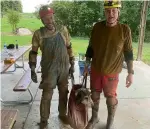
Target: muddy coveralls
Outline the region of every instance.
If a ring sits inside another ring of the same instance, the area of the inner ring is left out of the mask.
[[[69,58],[73,57],[72,50],[70,47],[69,49],[66,47],[70,45],[69,34],[65,26],[62,32],[63,33],[57,32],[51,34],[47,32],[45,27],[42,27],[34,33],[32,41],[32,46],[40,47],[42,53],[41,64],[42,80],[39,86],[39,88],[43,90],[42,95],[40,107],[40,111],[41,121],[47,121],[49,117],[50,113],[51,99],[52,99],[53,91],[56,87],[57,86],[59,93],[59,106],[58,104],[59,117],[64,123],[66,122],[67,123],[66,117],[67,107],[68,83],[69,63]],[[35,60],[35,57],[33,57],[33,60]]]

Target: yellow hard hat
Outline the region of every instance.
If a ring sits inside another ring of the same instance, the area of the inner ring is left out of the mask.
[[[104,3],[104,8],[120,8],[121,6],[121,0],[105,0]]]

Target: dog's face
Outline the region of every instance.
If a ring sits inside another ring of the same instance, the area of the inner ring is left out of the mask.
[[[75,92],[76,100],[77,104],[80,104],[81,103],[88,107],[92,107],[93,106],[93,102],[91,98],[91,93],[89,89],[85,88],[81,88],[75,91],[77,92]]]

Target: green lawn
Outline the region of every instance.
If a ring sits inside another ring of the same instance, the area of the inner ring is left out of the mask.
[[[72,45],[75,55],[78,55],[78,53],[85,53],[86,49],[88,45],[88,39],[85,39],[77,37],[76,38],[72,38],[71,43],[72,41]]]
[[[21,17],[21,19],[18,25],[17,24],[17,28],[22,27],[24,27],[30,29],[31,31],[35,31],[38,27],[39,29],[39,26],[42,26],[42,24],[40,20],[34,17],[36,16],[29,14],[22,14]],[[3,17],[5,18],[1,18],[1,26],[2,24],[1,28],[1,32],[11,32],[11,30],[12,32],[11,27],[8,22],[6,16]]]
[[[142,53],[142,61],[143,61],[148,64],[150,65],[150,43],[144,43]],[[137,43],[133,43],[134,55],[134,56],[135,61],[137,57],[138,45]]]
[[[1,19],[1,48],[3,48],[4,43],[8,44],[13,43],[15,43],[15,39],[16,41],[17,39],[20,46],[24,45],[28,45],[31,44],[32,36],[33,35],[27,36],[21,36],[13,35],[11,32],[11,27],[8,23],[6,17],[5,17]],[[20,23],[19,22],[18,27],[23,27],[28,28],[32,31],[34,31],[39,28],[42,24],[41,21],[35,18],[34,15],[28,14],[23,14]],[[72,37],[71,41],[73,46],[73,50],[75,55],[78,55],[78,53],[85,53],[88,43],[88,39],[87,39],[80,37]],[[145,43],[143,49],[143,53],[142,60],[147,63],[150,64],[150,43]],[[137,43],[133,43],[134,53],[134,59],[136,59],[137,55],[138,45]]]
[[[19,45],[26,45],[31,43],[32,36],[20,36],[14,35],[11,33],[12,31],[11,27],[8,22],[6,17],[4,15],[4,18],[1,18],[1,33],[2,31],[1,38],[1,48],[3,48],[3,44],[6,43],[6,44],[15,43],[15,40],[18,40]],[[21,19],[18,25],[17,24],[17,28],[22,27],[28,28],[29,29],[33,32],[41,26],[42,26],[42,24],[40,20],[36,18],[35,17],[34,15],[30,14],[22,14]]]
[[[5,41],[7,44],[14,43],[15,43],[16,38],[17,39],[20,46],[24,45],[28,45],[32,43],[31,42],[32,36],[12,36],[2,35],[1,40],[2,42],[1,43],[2,49]],[[75,37],[76,38],[72,37],[72,40],[71,40],[75,56],[76,55],[78,55],[78,53],[85,53],[86,49],[88,45],[88,39],[85,39],[78,37],[79,38]],[[143,53],[142,60],[147,63],[150,64],[150,43],[145,43],[143,49]],[[133,43],[134,57],[135,60],[137,56],[138,45],[137,43]]]
[[[19,45],[26,45],[31,43],[32,36],[19,36],[13,35],[15,36],[2,35],[1,40],[2,42],[1,47],[3,48],[4,43],[8,44],[12,44],[10,43],[15,44],[16,39],[17,40]]]

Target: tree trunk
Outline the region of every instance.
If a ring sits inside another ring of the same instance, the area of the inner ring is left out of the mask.
[[[137,56],[137,60],[141,60],[142,56],[142,52],[143,46],[145,35],[145,29],[146,25],[147,13],[149,1],[143,1],[143,6],[141,12],[141,18],[140,25],[139,40],[138,51]]]

